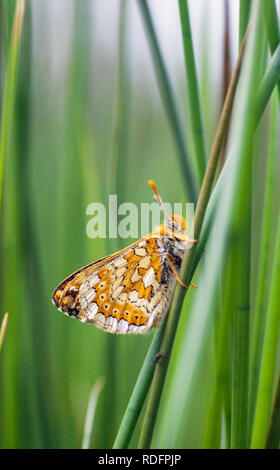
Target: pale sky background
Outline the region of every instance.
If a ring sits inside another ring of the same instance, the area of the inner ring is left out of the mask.
[[[71,36],[72,23],[75,19],[73,15],[73,6],[76,0],[33,0],[33,9],[34,43],[39,46],[42,29],[42,20],[49,30],[49,45],[51,53],[51,72],[55,75],[62,70],[68,55],[68,47]],[[201,65],[200,46],[204,34],[211,52],[209,60],[213,62],[212,73],[215,81],[215,74],[220,78],[221,57],[224,22],[224,0],[189,0],[189,4],[198,71]],[[171,78],[177,77],[184,73],[183,53],[177,0],[149,0],[152,15],[162,50]],[[100,54],[115,57],[117,44],[119,0],[81,0],[91,4],[92,38],[94,45]],[[154,75],[149,48],[145,34],[137,0],[127,0],[129,7],[129,32],[131,65],[135,79],[144,75],[154,81]],[[236,60],[238,37],[238,20],[239,0],[229,0],[232,43],[232,61]],[[201,31],[205,23],[209,31]]]

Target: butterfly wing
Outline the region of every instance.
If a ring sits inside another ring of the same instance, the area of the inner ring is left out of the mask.
[[[168,307],[175,282],[174,277],[165,258],[159,234],[153,233],[119,252],[109,256],[82,268],[64,280],[53,293],[52,300],[59,310],[84,322],[91,323],[102,329],[112,333],[143,333],[159,324]]]

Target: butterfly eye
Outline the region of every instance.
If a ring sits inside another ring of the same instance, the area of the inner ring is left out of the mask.
[[[173,221],[172,220],[171,226],[171,230],[175,232],[179,231],[179,228],[177,223]]]

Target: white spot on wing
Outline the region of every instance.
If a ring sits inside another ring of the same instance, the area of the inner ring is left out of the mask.
[[[112,290],[113,294],[115,290],[116,291],[119,287],[119,285],[120,287],[123,280],[123,277],[119,277],[121,278],[117,278],[117,280],[113,283],[112,288]]]
[[[117,329],[118,324],[117,319],[112,317],[113,316],[109,316],[106,321],[105,329],[111,332],[111,333],[115,333]]]
[[[139,267],[146,269],[150,266],[150,257],[148,256],[146,256],[140,260],[139,263]]]
[[[87,305],[95,298],[96,294],[96,293],[95,289],[91,288],[89,288],[89,290],[81,296],[80,301],[80,303],[82,308],[86,308]]]
[[[100,327],[103,328],[105,324],[105,319],[106,321],[105,315],[101,313],[98,313],[95,317],[95,324]]]
[[[96,283],[100,281],[100,277],[97,275],[91,275],[81,284],[80,289],[80,293],[83,294],[93,287]]]
[[[129,295],[129,301],[132,302],[136,302],[138,298],[138,291],[136,290],[134,290],[130,292]]]
[[[127,262],[128,261],[124,258],[122,258],[118,259],[118,260],[114,262],[114,266],[117,268],[119,268],[125,266],[126,266]]]
[[[98,306],[97,303],[94,302],[90,304],[89,305],[86,310],[87,317],[89,320],[93,320],[94,319],[96,314],[98,310]]]
[[[133,332],[131,333],[137,332],[137,331],[139,327],[138,327],[135,325],[130,325],[129,328],[129,332]]]
[[[153,268],[150,268],[145,275],[143,279],[143,281],[145,288],[150,287],[148,286],[152,285],[153,277],[155,272]]]
[[[128,293],[124,292],[119,295],[119,299],[121,302],[125,302],[127,299],[127,294]]]
[[[147,254],[147,250],[145,248],[141,248],[137,247],[139,248],[135,248],[135,254],[138,256],[145,256]]]
[[[127,268],[125,267],[120,267],[122,268],[118,268],[116,272],[116,274],[117,278],[122,277],[123,279],[123,275],[125,274]]]
[[[88,280],[88,282],[91,287],[95,285],[96,283],[100,281],[100,277],[97,275],[91,275],[93,276],[89,276],[87,280]]]
[[[131,281],[132,283],[136,282],[141,279],[141,277],[138,272],[138,269],[136,269],[131,277]]]
[[[128,329],[128,325],[129,326],[127,321],[123,319],[121,319],[118,324],[116,333],[126,333]]]
[[[119,287],[115,290],[113,291],[112,295],[112,299],[114,299],[118,298],[124,287],[122,286]]]

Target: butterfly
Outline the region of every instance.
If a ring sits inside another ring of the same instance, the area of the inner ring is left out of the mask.
[[[186,234],[187,225],[185,219],[179,215],[167,216],[161,199],[154,181],[150,180],[149,184],[155,193],[155,197],[164,213],[166,218],[166,223],[155,228],[153,232],[120,251],[93,262],[73,273],[58,285],[52,296],[52,302],[62,312],[83,322],[91,323],[99,328],[111,333],[144,333],[159,325],[169,306],[176,281],[185,287],[188,287],[180,280],[179,272],[184,254],[189,244],[197,241],[188,238]]]

